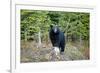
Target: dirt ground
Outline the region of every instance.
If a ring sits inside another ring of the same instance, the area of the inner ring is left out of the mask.
[[[21,42],[21,53],[20,51],[21,55],[21,56],[20,60],[21,58],[21,63],[36,62],[40,62],[55,61],[66,61],[81,60],[88,60],[89,58],[89,48],[83,48],[85,47],[79,48],[69,43],[66,44],[65,51],[63,55],[59,54],[58,56],[55,55],[53,50],[52,49],[51,43],[50,45],[43,45],[40,47],[38,47],[36,43],[32,42],[28,42],[24,43],[26,42]]]

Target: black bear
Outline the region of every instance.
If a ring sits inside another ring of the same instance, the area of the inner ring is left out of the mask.
[[[64,34],[59,28],[57,25],[53,25],[49,26],[51,27],[49,34],[51,42],[53,46],[53,50],[54,49],[56,53],[59,52],[61,53],[59,54],[63,54],[64,53],[65,43],[65,38]]]

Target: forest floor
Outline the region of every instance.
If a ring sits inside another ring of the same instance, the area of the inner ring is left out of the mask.
[[[89,58],[89,48],[84,47],[86,48],[82,47],[81,48],[78,46],[76,46],[70,43],[67,43],[65,49],[65,51],[63,55],[59,54],[58,56],[55,55],[52,49],[52,47],[50,47],[51,45],[48,45],[49,47],[43,46],[41,47],[43,48],[38,48],[35,46],[37,45],[32,42],[31,43],[27,42],[28,43],[21,42],[21,61],[22,63],[31,62],[40,62],[55,61],[66,61],[81,60],[88,60]]]

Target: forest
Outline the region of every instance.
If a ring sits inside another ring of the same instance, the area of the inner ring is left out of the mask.
[[[64,60],[79,60],[89,59],[89,37],[90,37],[89,33],[90,27],[89,28],[90,20],[90,14],[85,12],[70,12],[58,11],[54,11],[36,10],[26,10],[22,9],[20,12],[20,17],[21,17],[20,21],[20,25],[21,33],[20,31],[21,37],[21,62],[33,62],[50,61],[54,61],[49,59],[48,58],[49,54],[46,52],[50,52],[50,48],[52,48],[51,42],[49,38],[49,35],[50,25],[54,25],[54,24],[58,25],[61,31],[63,31],[66,39],[66,48],[65,55],[68,58],[65,57]],[[58,59],[55,60],[59,61]],[[44,52],[45,54],[45,55],[43,54]],[[39,57],[40,55],[41,57],[41,58]],[[31,52],[31,56],[30,54]],[[62,60],[61,58],[60,60]]]

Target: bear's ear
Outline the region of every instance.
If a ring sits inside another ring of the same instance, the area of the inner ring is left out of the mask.
[[[53,26],[53,24],[51,24],[50,27],[51,29]]]

